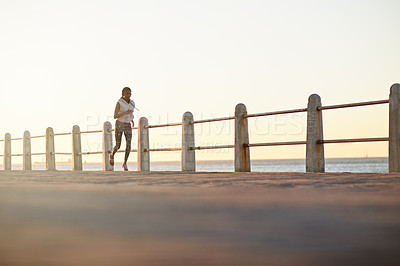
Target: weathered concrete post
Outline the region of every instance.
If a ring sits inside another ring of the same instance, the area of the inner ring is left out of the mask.
[[[31,142],[30,133],[29,131],[25,131],[24,133],[23,140],[23,170],[32,170],[31,150]]]
[[[5,135],[4,144],[4,165],[3,163],[4,170],[11,170],[11,135],[10,133],[6,133]]]
[[[389,104],[389,172],[400,172],[400,84],[393,84],[390,89]]]
[[[82,163],[81,144],[81,139],[80,128],[78,125],[74,125],[72,131],[72,170],[75,171],[81,171],[83,168]]]
[[[195,150],[192,150],[189,148],[194,147],[195,143],[194,138],[194,124],[189,123],[194,121],[192,112],[185,112],[182,119],[182,142],[181,161],[181,165],[182,171],[195,171],[196,169],[195,156]]]
[[[324,145],[317,142],[323,140],[323,130],[322,115],[322,111],[316,109],[321,106],[321,100],[320,96],[316,94],[312,94],[308,99],[307,116],[307,133],[306,156],[306,172],[324,172],[325,170],[324,149]]]
[[[105,121],[103,125],[103,155],[102,153],[103,159],[103,171],[114,171],[114,166],[111,166],[109,162],[109,156],[113,148],[113,146],[112,133],[108,130],[112,129],[112,126],[110,122],[109,121]]]
[[[55,155],[54,133],[53,129],[50,127],[48,127],[46,131],[46,169],[49,170],[56,170]]]
[[[246,118],[242,116],[247,115],[247,110],[244,104],[241,103],[236,105],[235,112],[235,172],[250,172],[250,156],[249,147],[245,147],[244,144],[249,144],[248,127],[248,122]]]
[[[149,148],[149,135],[148,128],[145,127],[149,124],[147,118],[143,117],[142,116],[139,120],[138,131],[138,158],[137,163],[138,171],[150,171],[150,157],[149,152],[145,150]]]

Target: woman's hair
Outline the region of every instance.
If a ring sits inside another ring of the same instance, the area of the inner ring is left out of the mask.
[[[132,90],[128,87],[124,87],[122,91],[122,95],[124,95],[125,92],[130,91]]]

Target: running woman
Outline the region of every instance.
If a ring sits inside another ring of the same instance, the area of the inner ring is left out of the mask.
[[[115,136],[116,144],[112,151],[110,155],[110,165],[114,167],[114,156],[116,152],[117,152],[121,145],[122,134],[126,135],[125,136],[126,142],[125,156],[124,161],[122,167],[124,171],[128,171],[127,162],[131,149],[132,132],[132,128],[134,125],[133,119],[134,117],[133,113],[135,106],[135,102],[130,99],[131,95],[131,89],[128,87],[124,87],[122,91],[122,97],[118,101],[115,108],[114,115],[114,119],[117,119],[115,125]]]

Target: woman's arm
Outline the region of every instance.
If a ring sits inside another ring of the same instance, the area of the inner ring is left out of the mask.
[[[119,113],[120,111],[120,104],[117,102],[114,113],[114,119],[116,119],[120,117]]]

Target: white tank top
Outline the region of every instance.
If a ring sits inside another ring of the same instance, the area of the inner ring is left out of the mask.
[[[123,99],[121,97],[118,101],[118,102],[120,106],[120,113],[124,112],[128,110],[134,110],[135,104],[133,100],[131,98],[129,104]],[[133,120],[134,116],[133,114],[127,114],[117,118],[117,120],[122,122],[127,123],[131,122]]]

